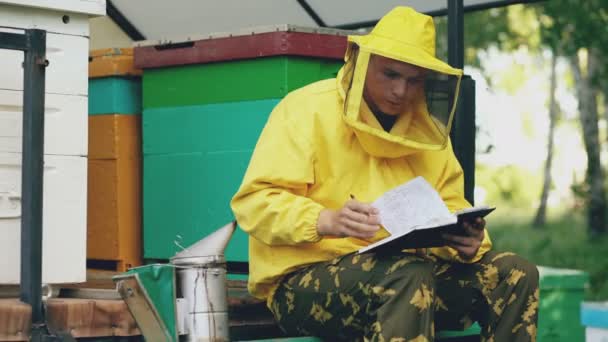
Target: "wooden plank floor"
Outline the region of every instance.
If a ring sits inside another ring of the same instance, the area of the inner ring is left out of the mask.
[[[3,298],[0,301],[0,341],[27,341],[28,337],[27,335],[31,326],[31,310],[30,306],[19,301],[19,299]]]
[[[76,338],[107,337],[118,336],[125,337],[141,335],[139,330],[125,303],[121,300],[81,298],[61,298],[61,294],[77,293],[73,289],[86,289],[83,293],[93,289],[103,289],[104,296],[109,290],[116,288],[111,278],[118,272],[90,270],[87,273],[87,282],[79,284],[63,284],[59,298],[48,299],[46,303],[48,324],[55,332],[65,332]],[[252,333],[261,337],[281,334],[264,302],[254,298],[249,295],[244,281],[228,281],[228,302],[231,332],[235,336],[244,336],[253,337]],[[31,308],[15,298],[0,299],[0,341],[26,341],[31,324]]]

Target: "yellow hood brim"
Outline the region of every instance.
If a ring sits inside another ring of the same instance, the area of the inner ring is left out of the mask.
[[[463,72],[461,69],[454,68],[417,46],[376,35],[369,34],[361,36],[348,36],[349,49],[353,43],[357,45],[361,49],[369,51],[370,53],[401,61],[427,69],[450,75],[458,76],[462,76]]]
[[[354,132],[362,146],[370,155],[386,158],[397,158],[424,151],[436,151],[444,149],[447,145],[448,141],[435,132],[436,123],[427,115],[419,115],[426,112],[425,108],[416,108],[412,111],[403,113],[398,117],[390,132],[384,130],[371,111],[365,100],[361,97],[364,80],[359,79],[353,82],[353,87],[349,90],[359,94],[359,99],[353,101],[361,103],[356,110],[346,109],[343,119]],[[346,63],[339,71],[337,77],[337,87],[342,101],[347,101],[347,92],[351,80],[346,78],[346,69],[354,69],[355,60],[350,58],[350,51],[353,46],[349,46],[346,58]],[[429,69],[432,64],[438,72],[437,67],[448,70],[460,78],[461,70],[452,68],[439,60],[439,63],[421,63],[415,64]],[[424,143],[410,139],[414,135],[425,135],[431,143]],[[366,70],[370,51],[360,48],[361,52],[368,56],[363,62]],[[447,130],[451,128],[451,118]],[[353,75],[349,75],[351,79],[355,77],[353,70]],[[384,55],[385,57],[392,58],[391,56]]]
[[[379,22],[369,34],[360,36],[349,35],[344,67],[338,73],[337,82],[338,90],[343,101],[345,123],[352,128],[364,149],[373,156],[395,158],[422,151],[434,151],[444,149],[448,143],[448,137],[457,101],[460,83],[463,71],[453,67],[435,57],[435,30],[431,17],[419,13],[408,7],[396,7],[379,21]],[[390,132],[386,132],[380,125],[363,98],[363,94],[368,64],[372,55],[378,55],[413,65],[457,78],[454,101],[447,121],[443,126],[429,113],[425,99],[421,98],[420,103],[400,114]],[[354,53],[356,44],[359,53]]]

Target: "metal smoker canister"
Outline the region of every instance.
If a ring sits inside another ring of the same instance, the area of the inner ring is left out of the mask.
[[[171,262],[177,269],[178,280],[182,295],[186,302],[188,315],[186,322],[188,333],[188,341],[202,342],[207,341],[214,342],[229,341],[229,329],[227,295],[226,274],[226,264],[224,256],[224,251],[230,239],[236,228],[236,222],[232,221],[178,254],[171,258]]]
[[[182,296],[186,301],[188,317],[186,321],[188,333],[188,341],[200,342],[205,341],[229,341],[229,333],[226,280],[226,264],[222,255],[216,256],[200,257],[195,260],[173,260],[176,267]],[[196,263],[186,264],[181,262],[196,261]]]

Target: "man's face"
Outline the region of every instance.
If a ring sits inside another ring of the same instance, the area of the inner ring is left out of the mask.
[[[406,63],[377,55],[372,55],[368,66],[363,95],[366,102],[372,111],[379,111],[385,114],[392,115],[397,115],[405,111],[409,104],[410,106],[416,98],[422,96],[426,70],[422,68]]]

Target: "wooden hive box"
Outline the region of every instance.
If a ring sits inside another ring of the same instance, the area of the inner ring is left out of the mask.
[[[133,67],[132,49],[105,49],[91,52],[89,67],[89,136],[87,257],[89,267],[124,271],[131,267],[141,265],[141,90],[140,71]]]

